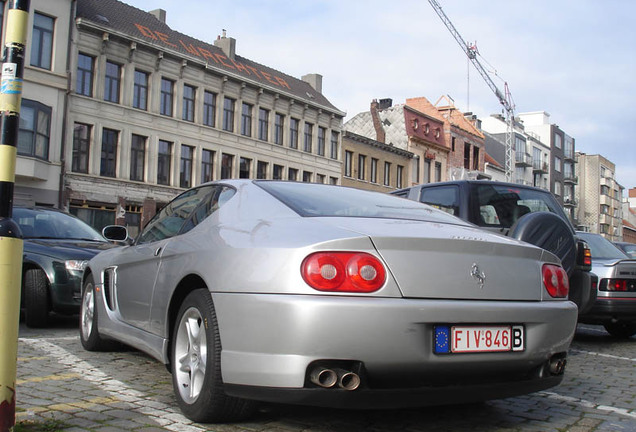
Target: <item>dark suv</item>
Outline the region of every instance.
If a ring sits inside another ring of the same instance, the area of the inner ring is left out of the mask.
[[[577,236],[573,227],[562,208],[553,195],[548,191],[538,188],[510,183],[479,180],[461,180],[419,185],[391,192],[398,196],[428,204],[486,229],[533,244],[551,252],[559,257],[570,278],[570,299],[578,305],[580,315],[588,311],[596,298],[596,292],[593,288],[596,278],[591,272],[591,256],[589,248],[585,242]]]

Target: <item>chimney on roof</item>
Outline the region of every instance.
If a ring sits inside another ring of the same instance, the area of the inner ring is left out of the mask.
[[[309,83],[313,89],[317,91],[318,93],[322,93],[322,75],[313,73],[315,74],[308,74],[301,77],[302,81]]]
[[[383,143],[387,142],[386,141],[386,134],[384,130],[380,119],[379,114],[380,105],[375,98],[371,103],[370,108],[373,124],[376,134],[376,141]],[[390,99],[387,100],[391,101]]]
[[[226,36],[226,29],[222,29],[222,36],[218,36],[214,43],[215,46],[221,48],[225,55],[229,58],[233,60],[235,59],[236,39]]]
[[[148,12],[154,16],[161,22],[165,24],[166,22],[166,11],[162,9],[156,9]]]
[[[392,99],[390,98],[384,98],[379,100],[379,109],[382,110],[393,107],[392,106]]]

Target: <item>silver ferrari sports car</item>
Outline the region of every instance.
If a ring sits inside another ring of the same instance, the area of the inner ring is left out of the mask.
[[[159,212],[132,242],[122,226],[105,227],[104,236],[127,244],[101,253],[88,262],[83,281],[80,333],[82,345],[89,351],[112,349],[116,341],[142,350],[166,364],[171,372],[176,398],[184,414],[196,422],[218,422],[244,418],[254,409],[256,400],[347,408],[390,408],[469,402],[524,394],[556,386],[563,378],[567,351],[573,337],[577,319],[577,306],[568,300],[568,278],[557,257],[540,248],[486,231],[426,205],[389,195],[330,185],[274,181],[228,180],[205,184],[182,193]]]

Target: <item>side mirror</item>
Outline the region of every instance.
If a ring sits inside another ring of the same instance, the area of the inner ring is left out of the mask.
[[[132,239],[129,238],[127,228],[123,226],[119,225],[110,225],[103,228],[102,235],[108,240],[128,244],[132,244]]]

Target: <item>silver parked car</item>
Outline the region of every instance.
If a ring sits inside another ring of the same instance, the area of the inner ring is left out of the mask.
[[[587,242],[590,247],[592,255],[592,272],[598,276],[597,297],[592,307],[587,313],[580,317],[580,322],[603,325],[608,332],[615,337],[628,338],[636,334],[636,259],[632,259],[625,253],[607,239],[598,234],[581,232],[576,233]]]
[[[226,421],[246,417],[254,407],[254,400],[354,408],[401,407],[492,399],[528,393],[555,386],[562,380],[567,351],[573,337],[577,319],[577,306],[568,299],[568,279],[556,256],[540,248],[482,230],[432,207],[388,195],[329,185],[273,181],[229,180],[205,184],[181,194],[158,213],[132,244],[101,253],[90,261],[85,273],[80,326],[81,343],[88,350],[108,349],[113,339],[143,350],[170,367],[177,401],[186,416],[198,422]],[[107,227],[104,235],[112,240],[126,240],[125,227]]]

